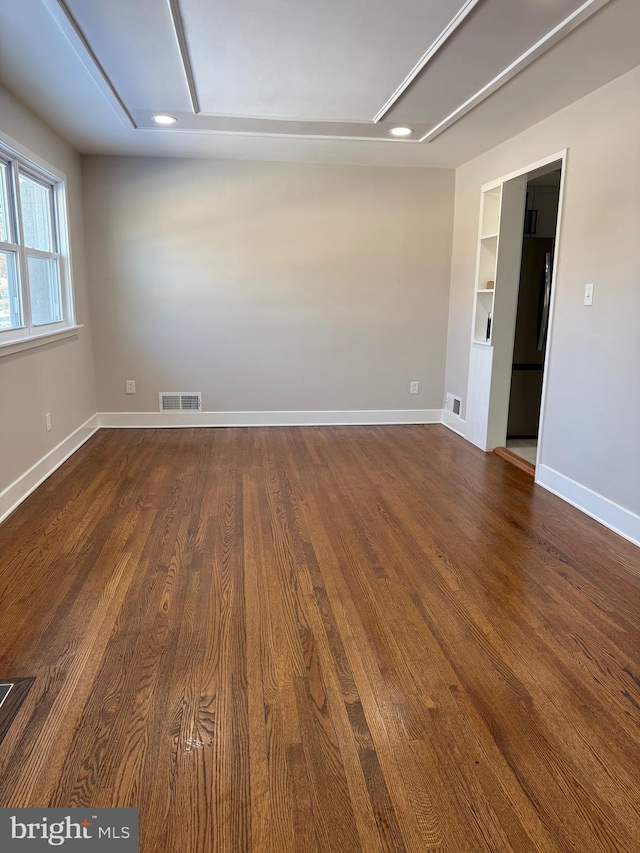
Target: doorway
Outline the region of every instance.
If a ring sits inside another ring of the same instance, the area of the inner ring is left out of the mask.
[[[480,210],[465,429],[466,438],[484,451],[497,451],[533,474],[536,466],[506,448],[508,436],[510,442],[532,442],[528,453],[539,461],[544,437],[545,377],[551,358],[555,269],[558,265],[564,179],[567,153],[566,149],[481,187]],[[528,331],[523,344],[515,341],[523,257],[527,267],[530,255],[543,258],[544,271],[524,273],[537,287],[523,286],[520,327]],[[525,373],[539,375],[522,379]]]
[[[510,387],[506,442],[507,449],[534,466],[536,463],[550,304],[562,170],[560,162],[549,166],[549,170],[527,180],[521,256]]]

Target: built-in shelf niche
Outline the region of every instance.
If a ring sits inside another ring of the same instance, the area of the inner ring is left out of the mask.
[[[513,344],[522,248],[522,237],[526,190],[526,175],[481,188],[480,210],[474,290],[474,307],[467,396],[466,429],[468,439],[485,451],[504,445],[506,438]]]
[[[481,237],[497,236],[499,228],[501,199],[502,186],[498,186],[483,193],[482,200],[481,223]]]
[[[493,313],[493,291],[488,291],[482,292],[478,291],[476,301],[475,323],[474,332],[474,342],[481,343],[490,343],[491,336],[489,326],[489,320]]]
[[[497,256],[498,236],[488,237],[480,239],[479,255],[480,253],[477,286],[477,290],[488,290],[488,282],[492,282],[491,289],[493,289],[493,284],[495,281]]]
[[[473,342],[491,344],[491,321],[493,314],[495,293],[499,236],[502,186],[497,186],[482,193],[481,214],[476,271],[473,331]]]

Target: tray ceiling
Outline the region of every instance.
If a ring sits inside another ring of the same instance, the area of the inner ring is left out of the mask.
[[[283,140],[306,140],[309,152],[322,150],[311,142],[322,140],[352,147],[344,162],[357,161],[364,142],[377,144],[376,163],[456,165],[460,152],[449,157],[441,140],[453,139],[451,129],[473,109],[511,103],[507,95],[520,87],[518,76],[544,77],[543,69],[557,67],[559,53],[571,54],[574,65],[585,65],[577,79],[556,81],[567,103],[638,64],[640,54],[627,30],[640,23],[638,0],[399,0],[329,0],[301,3],[297,0],[77,0],[10,0],[0,4],[0,78],[83,150],[138,150],[143,153],[207,154],[204,141],[185,143],[187,135],[219,140],[211,154],[233,147],[219,137],[273,139],[273,145],[264,145],[265,159],[272,159],[279,139],[282,153],[294,149]],[[600,72],[594,74],[593,57],[576,55],[575,44],[598,45]],[[598,44],[598,30],[620,29],[617,46]],[[409,140],[392,140],[388,130],[399,123],[414,129]],[[179,120],[173,127],[160,130],[152,120],[155,113],[167,113]],[[526,121],[527,108],[513,103],[517,124]],[[81,105],[84,125],[72,112]],[[478,135],[479,145],[486,145],[487,133]],[[238,142],[238,157],[248,147]],[[327,159],[316,152],[309,159]],[[139,142],[130,145],[132,132]]]

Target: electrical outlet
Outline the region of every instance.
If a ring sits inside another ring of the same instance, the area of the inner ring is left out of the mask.
[[[412,381],[410,384],[410,394],[414,394],[414,395],[419,393],[419,382],[417,381]]]
[[[45,419],[46,431],[50,432],[52,428],[51,418],[51,414],[50,413],[46,413],[45,415]]]
[[[135,380],[126,380],[126,393],[129,394],[135,394],[136,392],[136,385]]]

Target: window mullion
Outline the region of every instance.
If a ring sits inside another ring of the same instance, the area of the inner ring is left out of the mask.
[[[28,267],[26,253],[24,247],[24,238],[22,214],[20,200],[19,175],[19,164],[17,160],[11,159],[11,190],[15,232],[14,236],[18,245],[17,253],[19,270],[18,274],[22,308],[22,318],[23,326],[29,330],[29,335],[33,331],[30,294],[28,278]]]
[[[52,259],[59,260],[61,256],[57,253],[53,252],[49,252],[44,250],[34,249],[25,247],[24,250],[27,255],[48,259]]]
[[[54,252],[51,254],[59,254],[60,250],[59,219],[57,204],[57,195],[53,186],[51,190],[49,198],[50,202],[52,236]]]

